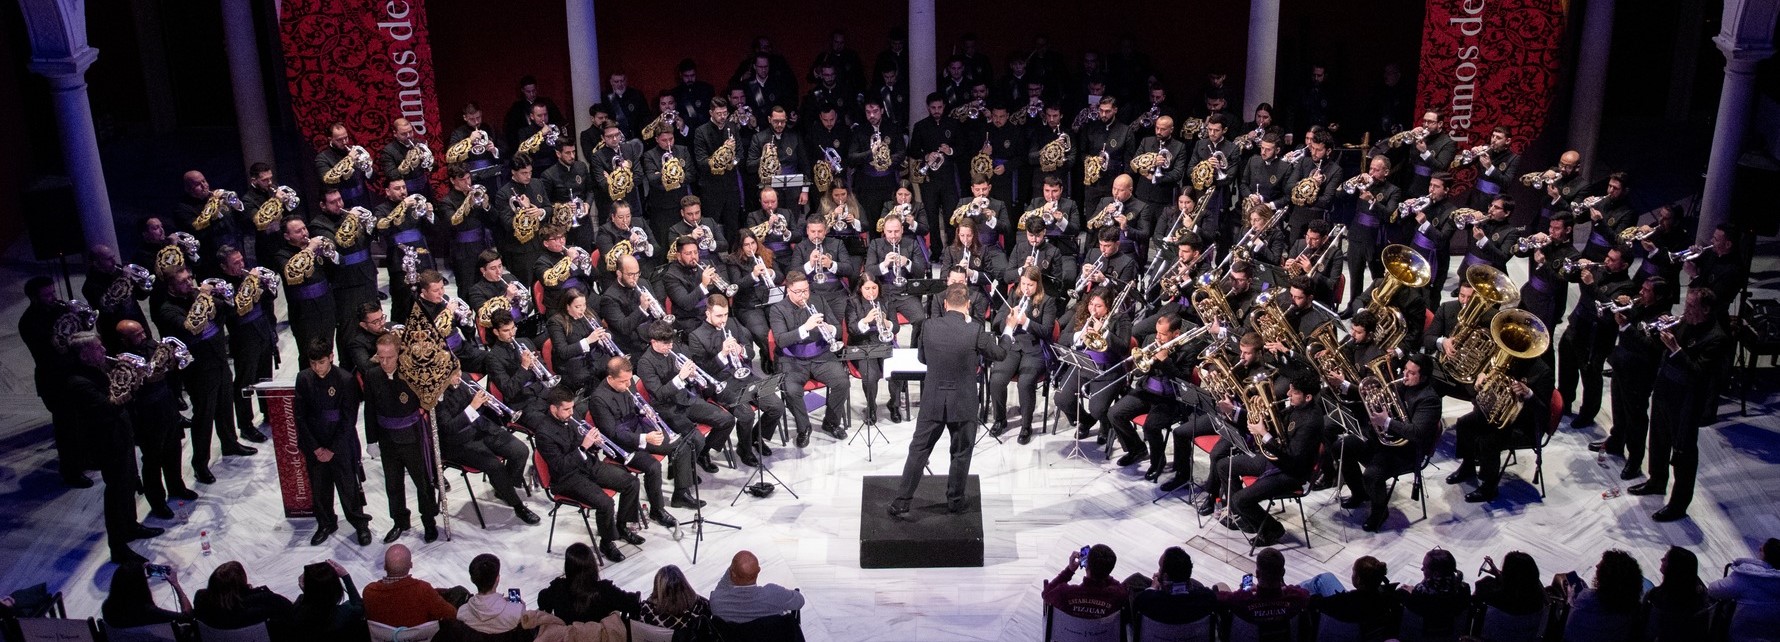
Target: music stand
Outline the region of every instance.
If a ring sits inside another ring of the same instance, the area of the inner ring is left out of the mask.
[[[802,174],[779,174],[771,177],[768,186],[777,189],[802,188],[810,185],[808,179]]]
[[[790,486],[777,477],[767,466],[767,458],[763,456],[756,456],[757,464],[754,471],[744,481],[731,503],[732,508],[754,480],[758,478],[763,484],[769,476],[777,486],[781,486],[796,499],[801,499]],[[783,374],[779,372],[748,384],[744,391],[762,388],[776,390],[782,388]]]
[[[1217,422],[1217,399],[1200,387],[1181,380],[1175,380],[1175,399],[1185,407],[1193,408],[1195,412],[1206,414],[1213,417],[1212,421]],[[1188,478],[1188,483],[1182,487],[1188,489],[1190,498],[1194,486],[1200,485]],[[1176,491],[1171,491],[1162,494],[1151,501],[1155,504],[1171,495]],[[1184,474],[1181,461],[1175,461],[1175,468],[1176,474]],[[1182,501],[1189,501],[1185,497]]]
[[[1082,351],[1060,345],[1052,344],[1052,351],[1057,360],[1065,366],[1077,368],[1077,396],[1085,397],[1084,391],[1090,382],[1104,373],[1095,362]],[[1065,450],[1063,458],[1050,464],[1052,466],[1072,458],[1086,460],[1088,459],[1082,450],[1079,439],[1073,439],[1069,448]],[[1081,403],[1086,403],[1086,398],[1077,403],[1076,424],[1079,426],[1083,409]],[[1084,376],[1084,371],[1093,373],[1091,377]]]
[[[871,359],[886,359],[891,356],[894,347],[889,344],[875,344],[871,345],[848,346],[844,347],[838,356],[842,362],[853,362]],[[853,434],[848,442],[849,446],[863,434],[868,450],[868,462],[872,461],[872,452],[873,446],[876,441],[888,442],[888,438],[876,424],[875,417],[863,423],[862,429]],[[872,437],[875,431],[877,438]]]
[[[1344,436],[1350,436],[1363,440],[1368,439],[1359,420],[1339,401],[1333,400],[1319,393],[1318,397],[1329,419],[1342,429]],[[1335,491],[1329,503],[1338,503],[1344,486],[1344,476],[1347,439],[1339,439],[1340,443],[1337,456],[1337,466],[1335,482]]]

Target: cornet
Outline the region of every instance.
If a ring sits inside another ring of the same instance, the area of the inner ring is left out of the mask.
[[[1288,152],[1280,159],[1287,164],[1294,164],[1299,160],[1303,158],[1308,151],[1308,147],[1301,147]]]
[[[844,346],[838,338],[836,327],[826,321],[816,326],[824,340],[828,345],[830,351],[835,352],[841,351]],[[810,315],[820,315],[820,312],[813,304],[806,302],[806,309]]]
[[[1485,152],[1490,151],[1490,146],[1487,144],[1475,146],[1464,150],[1450,164],[1449,169],[1455,169],[1475,162]]]
[[[1605,196],[1592,196],[1572,203],[1571,210],[1573,215],[1580,216],[1599,205],[1604,200]]]
[[[1655,319],[1639,323],[1639,329],[1647,336],[1653,337],[1664,331],[1668,331],[1680,323],[1682,319],[1680,316],[1665,314]]]
[[[1516,251],[1523,253],[1548,246],[1552,241],[1551,237],[1545,233],[1540,233],[1523,237],[1516,242]]]
[[[702,369],[687,357],[676,351],[669,350],[669,354],[673,357],[676,367],[684,367],[688,364],[692,364],[694,370],[693,385],[707,388],[710,392],[720,394],[726,389],[727,384],[717,379]]]
[[[639,293],[640,306],[645,313],[663,322],[671,325],[675,320],[674,316],[666,313],[665,309],[659,300],[654,297],[643,283],[639,281],[636,286]]]
[[[750,377],[752,371],[746,364],[742,355],[725,351],[720,354],[720,359],[732,369],[732,376],[738,380],[744,380]],[[724,339],[726,343],[734,340],[733,335],[726,326],[724,332]]]
[[[1621,231],[1618,235],[1619,241],[1623,244],[1629,244],[1646,240],[1654,236],[1657,231],[1654,227],[1646,225],[1641,226],[1629,227]]]
[[[1360,173],[1342,183],[1341,188],[1344,193],[1351,195],[1355,194],[1371,185],[1373,181],[1372,176],[1368,173]]]
[[[514,343],[523,360],[527,355],[531,357],[531,364],[528,371],[546,388],[553,388],[560,383],[560,377],[548,370],[540,357],[536,354],[522,341],[515,339]]]
[[[1488,217],[1485,213],[1472,208],[1461,208],[1452,212],[1452,219],[1455,225],[1462,228],[1480,224]]]
[[[1542,172],[1533,172],[1522,175],[1518,180],[1523,184],[1537,190],[1542,190],[1549,184],[1553,184],[1564,176],[1556,166]]]
[[[874,301],[874,306],[879,315],[879,319],[875,324],[880,342],[887,344],[894,342],[895,332],[881,300]]]
[[[1613,300],[1609,301],[1596,302],[1597,314],[1604,316],[1608,314],[1617,314],[1624,313],[1631,310],[1634,306],[1634,304],[1629,296],[1622,295]]]

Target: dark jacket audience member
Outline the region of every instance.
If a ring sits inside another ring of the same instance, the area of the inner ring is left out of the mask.
[[[639,593],[625,591],[609,581],[600,578],[598,563],[592,548],[584,543],[574,543],[565,550],[564,574],[554,580],[538,594],[537,609],[555,615],[566,623],[599,621],[615,611],[634,618],[641,612]]]
[[[300,578],[301,594],[295,602],[289,630],[305,639],[327,640],[331,642],[363,642],[370,639],[362,600],[354,583],[346,570],[333,560],[306,565]]]
[[[237,560],[221,564],[210,576],[207,587],[196,592],[193,613],[196,619],[208,626],[218,629],[240,629],[264,623],[269,630],[281,630],[291,617],[293,605],[289,600],[265,587],[250,586],[243,566]]]
[[[119,565],[113,574],[109,592],[101,607],[102,616],[108,626],[118,628],[129,628],[174,622],[191,614],[192,606],[178,580],[177,572],[170,570],[164,578],[173,589],[179,601],[180,611],[163,610],[154,602],[145,565],[131,562]]]

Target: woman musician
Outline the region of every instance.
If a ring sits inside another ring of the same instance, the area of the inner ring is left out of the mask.
[[[774,300],[774,294],[782,298],[781,286],[785,273],[776,267],[774,252],[762,243],[749,228],[742,228],[735,234],[730,252],[721,256],[716,267],[725,280],[738,288],[731,300],[730,315],[739,321],[753,338],[758,354],[767,354],[766,336],[768,329],[766,306]]]
[[[1433,449],[1440,437],[1441,396],[1431,387],[1432,359],[1425,354],[1415,353],[1406,356],[1400,378],[1393,382],[1381,382],[1393,393],[1395,404],[1378,405],[1375,398],[1364,398],[1365,413],[1360,420],[1366,424],[1365,439],[1348,434],[1338,448],[1343,450],[1342,475],[1351,496],[1341,504],[1348,509],[1370,506],[1363,528],[1368,532],[1378,532],[1388,516],[1389,491],[1387,483],[1395,476],[1414,471]],[[1373,379],[1362,379],[1366,382],[1362,395],[1378,395],[1371,386]],[[1358,391],[1362,384],[1355,383],[1354,388]]]
[[[997,437],[1007,431],[1007,403],[1008,387],[1017,375],[1019,382],[1019,398],[1023,414],[1018,441],[1023,445],[1031,441],[1033,420],[1036,413],[1036,390],[1039,376],[1044,372],[1044,353],[1048,348],[1058,316],[1058,302],[1045,294],[1043,284],[1043,274],[1038,267],[1028,267],[1021,272],[1009,304],[999,311],[991,327],[1004,327],[1010,316],[1015,317],[1013,347],[1004,359],[991,365],[990,380],[991,433]]]
[[[561,380],[559,384],[577,392],[583,390],[587,384],[604,378],[606,360],[615,355],[602,346],[611,344],[611,336],[588,309],[587,297],[579,289],[570,288],[562,294],[563,305],[560,310],[550,315],[547,324],[554,368]]]
[[[954,234],[953,243],[947,246],[936,266],[945,271],[951,266],[962,266],[966,268],[967,283],[982,292],[995,277],[1003,272],[1003,254],[998,247],[983,244],[978,237],[978,224],[969,218],[959,222]],[[930,317],[939,316],[931,313]]]
[[[844,314],[848,326],[847,343],[854,346],[897,346],[896,335],[900,328],[894,308],[887,305],[880,278],[869,270],[856,277],[856,291]],[[861,382],[866,403],[867,422],[875,424],[878,418],[877,407],[879,384],[884,378],[884,358],[859,359],[853,362]],[[891,381],[887,417],[891,423],[901,422],[903,418],[898,400],[906,391],[906,381]]]
[[[1062,320],[1061,340],[1069,347],[1081,351],[1101,369],[1120,363],[1128,353],[1131,322],[1129,314],[1114,311],[1116,294],[1110,288],[1096,288],[1084,297]],[[1125,391],[1125,376],[1116,368],[1086,381],[1077,369],[1071,367],[1056,391],[1055,405],[1070,424],[1076,427],[1075,439],[1086,439],[1096,424],[1109,425],[1107,414],[1112,402]],[[1096,444],[1106,444],[1107,435],[1104,430],[1096,438]],[[1083,398],[1088,401],[1085,409],[1080,405]]]
[[[1253,261],[1275,265],[1283,264],[1288,245],[1283,226],[1268,226],[1274,217],[1273,211],[1265,207],[1252,207],[1246,212],[1248,225],[1238,247],[1248,250],[1251,254]]]

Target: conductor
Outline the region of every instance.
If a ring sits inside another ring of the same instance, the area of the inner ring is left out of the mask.
[[[970,299],[968,285],[952,284],[945,290],[943,315],[927,320],[919,350],[919,359],[927,365],[927,375],[923,382],[918,422],[905,465],[899,495],[888,507],[888,514],[894,517],[909,512],[911,500],[942,430],[949,432],[951,457],[947,486],[948,510],[952,513],[963,513],[969,502],[964,495],[979,409],[974,378],[980,358],[994,363],[1005,357],[1013,329],[1025,323],[1017,312],[1010,314],[1001,333],[993,335],[969,320]]]

